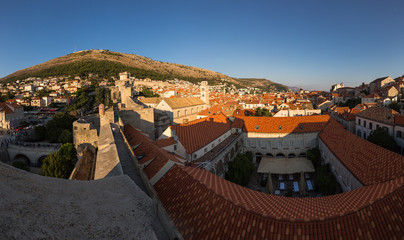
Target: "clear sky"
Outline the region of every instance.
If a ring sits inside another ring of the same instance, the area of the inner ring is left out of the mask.
[[[404,0],[398,0],[279,0],[211,1],[207,0],[167,1],[72,1],[13,0],[0,3],[0,78],[17,71],[72,52],[76,44],[77,50],[94,49],[107,49],[120,52],[137,54],[157,60],[205,68],[234,77],[248,77],[265,78],[291,86],[325,90],[333,84],[343,82],[350,87],[388,75],[395,78],[404,74]]]

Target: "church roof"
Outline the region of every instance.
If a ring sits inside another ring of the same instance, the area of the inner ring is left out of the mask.
[[[194,97],[187,97],[183,98],[165,98],[164,100],[172,109],[176,109],[188,107],[201,105],[205,105],[206,103],[201,100],[200,98]]]

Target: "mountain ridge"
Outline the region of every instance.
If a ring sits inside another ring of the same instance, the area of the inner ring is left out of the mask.
[[[250,78],[250,82],[246,81],[246,77],[241,79],[230,77],[224,74],[201,68],[183,65],[181,64],[164,62],[133,54],[122,53],[105,50],[84,50],[62,56],[15,72],[0,79],[0,81],[12,82],[18,79],[24,79],[31,76],[36,77],[43,77],[55,75],[59,76],[71,74],[84,75],[90,73],[98,74],[105,77],[117,76],[118,71],[128,71],[140,78],[149,77],[155,80],[175,79],[174,78],[187,80],[194,83],[203,80],[208,80],[210,84],[218,84],[223,81],[231,83],[238,87],[256,87],[266,91],[289,91],[288,87],[284,85],[260,78]]]

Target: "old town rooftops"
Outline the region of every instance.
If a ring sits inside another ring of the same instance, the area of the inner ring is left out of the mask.
[[[192,153],[204,147],[231,129],[232,122],[222,113],[220,114],[216,114],[209,117],[204,118],[189,122],[188,124],[183,124],[171,126],[171,129],[175,131],[175,134],[188,153]]]
[[[398,154],[378,146],[347,131],[334,119],[330,119],[329,123],[319,135],[319,137],[331,151],[339,160],[342,164],[346,166],[349,170],[362,184],[367,185],[388,181],[392,179],[404,176],[404,156]]]
[[[205,170],[190,167],[174,166],[154,186],[158,196],[177,228],[185,239],[319,239],[355,239],[370,236],[376,239],[400,237],[404,236],[404,222],[402,217],[404,213],[402,204],[404,200],[404,176],[387,182],[364,187],[349,192],[325,197],[305,198],[293,198],[276,196],[255,191],[232,183]]]
[[[325,126],[330,117],[327,115],[314,115],[310,116],[288,117],[245,117],[239,116],[240,119],[244,120],[244,126],[243,131],[250,132],[273,133],[295,133],[316,132],[320,132]]]
[[[372,107],[362,111],[355,116],[365,118],[367,119],[376,121],[389,124],[394,124],[394,116],[400,114],[397,112],[389,108],[373,107]]]

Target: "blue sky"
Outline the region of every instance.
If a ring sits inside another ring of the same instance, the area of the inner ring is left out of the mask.
[[[333,84],[343,82],[350,87],[384,76],[398,77],[404,74],[404,0],[374,0],[328,0],[314,1],[310,0],[244,1],[152,1],[27,1],[15,0],[2,2],[0,10],[0,78],[17,71],[72,52],[76,43],[77,50],[94,49],[107,49],[120,52],[137,54],[157,60],[205,68],[234,77],[247,77],[266,78],[283,84],[311,89],[327,90]]]

